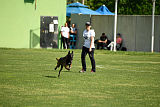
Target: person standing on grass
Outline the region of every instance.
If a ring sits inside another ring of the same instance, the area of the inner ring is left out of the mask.
[[[81,60],[82,66],[82,70],[78,72],[82,73],[85,72],[86,72],[86,63],[85,58],[88,53],[89,55],[89,56],[91,63],[92,67],[91,72],[96,72],[95,63],[94,55],[94,51],[95,47],[94,42],[95,33],[93,29],[91,29],[91,25],[90,22],[86,22],[86,28],[83,33],[84,43],[83,48],[82,46]]]
[[[65,49],[69,49],[69,38],[70,36],[69,31],[70,31],[68,27],[68,25],[69,24],[65,23],[65,27],[62,27],[61,30],[61,36],[63,44],[63,48]]]
[[[70,27],[70,41],[71,39],[70,44],[70,48],[73,49],[75,48],[76,42],[72,40],[76,40],[77,30],[75,26],[75,24],[71,24],[73,25]]]

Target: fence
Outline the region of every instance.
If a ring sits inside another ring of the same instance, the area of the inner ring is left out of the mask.
[[[127,48],[128,51],[141,51],[150,52],[151,50],[151,42],[152,16],[138,16],[124,15],[120,15],[118,16],[117,25],[117,33],[121,33],[122,34],[123,42],[123,46]],[[109,16],[95,15],[89,16],[91,15],[82,15],[72,14],[71,17],[71,23],[75,23],[77,26],[78,32],[77,39],[77,43],[76,48],[81,48],[83,44],[83,39],[82,35],[83,31],[85,28],[85,22],[87,21],[91,21],[92,28],[95,30],[96,34],[95,40],[96,39],[98,39],[101,35],[103,32],[108,36],[109,40],[113,41],[114,29],[114,16]],[[160,50],[160,16],[155,16],[155,34],[154,51],[159,52]]]

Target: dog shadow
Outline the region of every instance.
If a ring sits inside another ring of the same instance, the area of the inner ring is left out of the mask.
[[[43,77],[52,78],[58,78],[55,76],[45,76]]]

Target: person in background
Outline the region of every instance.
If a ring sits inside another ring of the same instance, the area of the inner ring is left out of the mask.
[[[116,40],[116,50],[119,51],[122,49],[122,38],[120,33],[117,33]],[[114,48],[114,41],[113,41],[106,47],[110,47],[111,52]],[[123,50],[126,51],[126,50],[127,49]]]
[[[86,63],[85,58],[88,53],[89,55],[89,56],[91,63],[92,67],[91,72],[96,72],[95,64],[94,53],[95,46],[94,45],[94,40],[95,34],[94,30],[91,29],[91,25],[90,22],[86,22],[86,28],[83,33],[84,43],[83,47],[82,48],[81,58],[82,66],[82,70],[79,72],[82,73],[86,72]]]
[[[61,30],[61,39],[62,37],[63,47],[64,49],[68,49],[69,47],[69,38],[70,36],[69,31],[70,31],[68,27],[68,24],[66,22],[64,28],[62,25]]]
[[[116,50],[118,51],[122,50],[122,41],[123,43],[122,36],[120,33],[117,33],[116,40]],[[106,47],[110,47],[110,50],[113,51],[114,47],[114,41],[113,41]],[[128,50],[126,49],[127,48],[123,49],[123,51],[124,51]]]
[[[122,44],[122,37],[120,33],[117,33],[116,40],[116,48],[117,50],[121,50]]]
[[[101,46],[101,49],[107,49],[107,45],[108,39],[106,35],[104,34],[106,33],[102,33],[101,38],[100,36],[100,40],[98,40],[97,47],[97,49],[100,49]]]
[[[76,30],[75,24],[71,24],[73,25],[70,27],[70,48],[73,49],[75,48],[76,42],[77,28]]]

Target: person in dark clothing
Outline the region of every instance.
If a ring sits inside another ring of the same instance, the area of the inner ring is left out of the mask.
[[[103,49],[107,49],[107,47],[110,42],[108,39],[108,37],[104,34],[106,33],[102,33],[102,37],[101,35],[100,40],[98,40],[97,45],[97,49],[101,49],[99,48]]]

